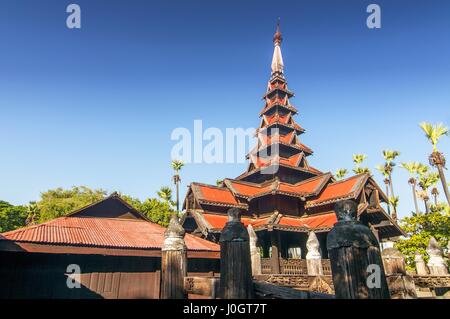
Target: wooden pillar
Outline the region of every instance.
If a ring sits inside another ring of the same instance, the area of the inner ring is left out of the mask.
[[[253,276],[257,275],[261,275],[262,271],[261,266],[261,257],[259,249],[257,246],[257,241],[258,239],[256,234],[251,224],[249,224],[247,228],[248,234],[249,232],[250,252],[251,256],[252,274]]]
[[[238,209],[234,208],[228,211],[228,221],[222,230],[219,242],[221,250],[220,273],[220,296],[224,299],[250,299],[254,297],[254,292],[251,265],[249,238],[248,232],[240,220],[240,213]]]
[[[319,250],[320,246],[319,242],[313,230],[309,234],[308,239],[306,244],[308,252],[306,253],[307,271],[308,275],[314,276],[318,276],[323,275],[323,271],[321,255]]]
[[[272,273],[275,274],[280,274],[280,264],[279,260],[280,256],[278,245],[279,245],[279,236],[278,232],[272,230],[268,233],[270,233],[271,244],[272,250],[271,261],[271,265]]]
[[[187,251],[184,239],[185,232],[183,228],[179,223],[179,219],[177,215],[173,215],[171,219],[168,227],[164,234],[165,240],[162,248],[161,263],[161,299],[182,299],[186,298],[184,287],[184,278],[187,274]]]
[[[327,246],[329,253],[336,298],[347,299],[389,299],[390,297],[378,242],[374,235],[368,227],[355,220],[356,216],[357,206],[355,202],[348,200],[337,202],[334,208],[338,221],[328,235]]]

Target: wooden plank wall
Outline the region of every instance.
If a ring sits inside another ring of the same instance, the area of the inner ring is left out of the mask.
[[[35,253],[0,252],[0,298],[125,298],[159,298],[160,280],[160,259],[153,257],[103,256],[97,255],[42,254]],[[68,264],[78,264],[81,269],[81,288],[68,289],[66,272]]]

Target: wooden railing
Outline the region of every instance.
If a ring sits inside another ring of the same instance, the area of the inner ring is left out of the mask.
[[[330,260],[328,259],[322,259],[322,265],[323,271],[323,275],[330,275],[330,276],[332,275],[331,268]]]
[[[293,275],[307,275],[307,264],[305,259],[291,259],[279,258],[280,270],[280,274]],[[262,274],[273,274],[271,264],[272,262],[270,258],[261,258],[261,268]],[[331,267],[329,259],[322,259],[323,275],[331,275]]]
[[[292,275],[307,275],[307,267],[306,260],[304,259],[286,259],[280,258],[280,272],[281,274]]]

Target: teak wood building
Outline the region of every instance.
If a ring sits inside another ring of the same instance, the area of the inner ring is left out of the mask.
[[[0,234],[0,298],[160,298],[161,249],[164,239],[165,228],[151,222],[143,215],[124,201],[118,195],[114,194],[105,199],[66,216],[43,223]],[[220,250],[219,246],[206,240],[187,234],[185,238],[188,261],[188,273],[198,275],[204,275],[219,271],[220,258]],[[66,284],[69,276],[81,284],[79,288],[71,288]],[[71,273],[78,268],[80,272],[79,278]]]
[[[284,72],[284,65],[281,53],[282,37],[278,26],[274,38],[274,51],[271,67],[272,71],[267,86],[267,90],[263,97],[264,105],[260,113],[260,124],[256,132],[257,145],[247,156],[249,160],[248,170],[234,179],[227,178],[218,186],[209,185],[193,182],[189,187],[184,204],[187,213],[183,225],[188,232],[215,242],[219,239],[220,232],[227,220],[226,211],[231,208],[240,208],[244,225],[252,225],[258,236],[258,241],[265,258],[279,259],[291,259],[306,258],[306,243],[309,232],[314,231],[320,243],[322,258],[327,258],[326,241],[327,234],[336,221],[335,213],[332,208],[336,202],[351,198],[358,203],[358,219],[370,227],[381,242],[404,234],[395,221],[387,214],[381,204],[388,202],[388,198],[369,174],[361,174],[342,180],[336,180],[331,173],[325,173],[310,165],[309,158],[314,152],[311,148],[302,143],[301,137],[305,130],[294,120],[297,110],[289,100],[295,95],[288,88]],[[278,261],[272,264],[271,272],[279,272]]]

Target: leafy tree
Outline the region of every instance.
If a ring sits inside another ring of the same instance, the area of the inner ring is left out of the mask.
[[[169,187],[165,186],[162,186],[158,192],[157,190],[157,193],[158,197],[170,206],[173,204],[172,197],[172,191]]]
[[[26,207],[22,206],[14,206],[9,203],[4,201],[0,201],[0,232],[4,232],[16,229],[24,226],[27,218],[27,211]]]
[[[39,211],[39,222],[44,222],[59,217],[63,216],[73,211],[93,203],[102,199],[107,195],[106,191],[99,189],[91,189],[85,186],[74,186],[70,189],[57,188],[49,190],[41,194],[41,199],[36,204]]]
[[[136,208],[145,215],[153,222],[160,224],[162,226],[168,226],[171,216],[175,213],[172,207],[169,202],[163,202],[157,199],[153,198],[149,198],[144,201],[140,206]]]
[[[450,207],[444,204],[432,205],[428,214],[414,214],[410,217],[403,218],[399,223],[408,236],[406,239],[400,239],[396,244],[396,248],[400,250],[405,255],[407,266],[409,270],[414,270],[415,266],[414,257],[417,252],[423,255],[425,260],[427,261],[428,257],[426,253],[426,248],[429,242],[430,237],[433,236],[440,244],[443,248],[447,247],[450,236]]]

